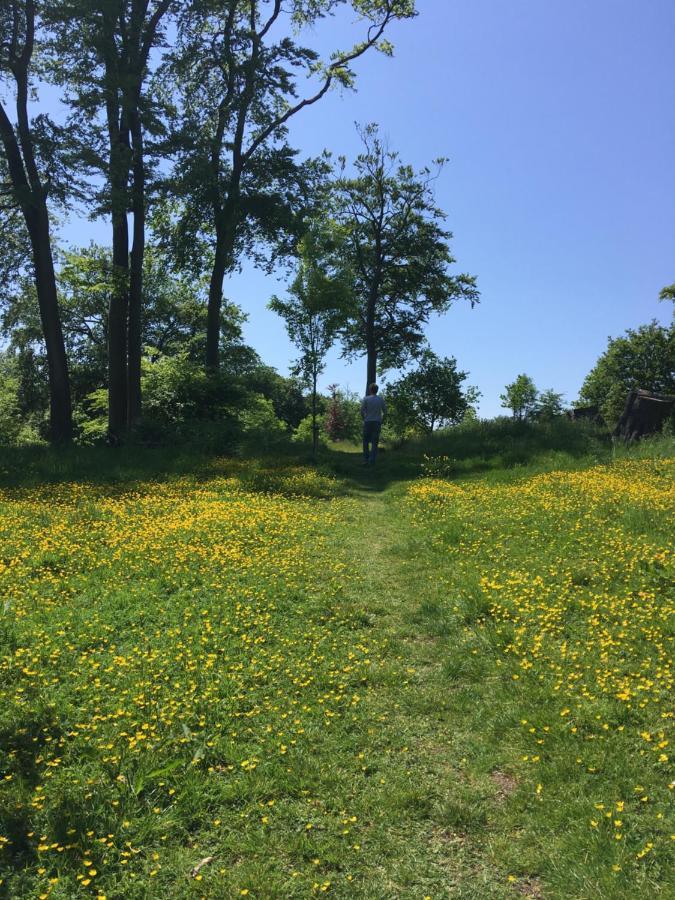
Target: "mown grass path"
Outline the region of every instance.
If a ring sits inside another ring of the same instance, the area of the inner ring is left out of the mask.
[[[372,751],[387,770],[387,785],[373,801],[371,816],[383,834],[372,848],[372,868],[364,886],[363,896],[414,897],[500,898],[518,896],[506,871],[499,869],[489,851],[491,837],[485,833],[489,818],[498,817],[501,806],[514,787],[511,780],[500,773],[477,784],[466,755],[467,748],[483,742],[451,700],[454,689],[444,672],[447,641],[453,639],[452,631],[434,617],[447,598],[447,586],[422,535],[411,528],[411,510],[405,506],[406,484],[383,485],[374,472],[371,483],[356,489],[357,502],[338,534],[351,559],[355,577],[349,599],[373,630],[386,637],[390,658],[398,660],[398,674],[373,685],[368,701],[378,725]],[[543,896],[537,878],[513,878],[521,895]]]

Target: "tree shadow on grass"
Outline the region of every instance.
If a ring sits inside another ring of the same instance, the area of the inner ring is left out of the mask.
[[[597,428],[564,419],[549,423],[516,422],[507,418],[448,429],[418,440],[412,440],[399,447],[384,447],[374,466],[364,466],[361,453],[349,448],[341,449],[335,445],[322,451],[320,466],[341,480],[347,493],[368,494],[379,493],[398,483],[406,483],[423,476],[465,480],[486,475],[495,480],[508,480],[558,468],[565,469],[609,460],[611,453],[611,442],[608,434]]]
[[[0,488],[10,491],[66,482],[88,483],[115,494],[133,487],[142,491],[157,483],[178,480],[200,484],[226,477],[245,491],[321,498],[378,495],[398,483],[405,484],[425,474],[449,478],[469,478],[491,473],[500,478],[517,477],[539,469],[567,468],[574,463],[609,459],[610,443],[608,436],[581,423],[562,421],[546,425],[499,419],[449,429],[399,447],[384,444],[374,466],[364,466],[361,452],[353,445],[323,447],[315,464],[308,450],[288,442],[263,451],[251,449],[234,456],[219,456],[201,451],[198,445],[156,448],[138,447],[0,448]]]

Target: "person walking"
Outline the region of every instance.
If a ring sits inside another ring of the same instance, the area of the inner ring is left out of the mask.
[[[363,445],[364,465],[374,465],[376,459],[381,428],[386,412],[386,405],[384,399],[378,395],[378,385],[373,383],[368,386],[367,395],[363,398],[360,409],[363,422]]]

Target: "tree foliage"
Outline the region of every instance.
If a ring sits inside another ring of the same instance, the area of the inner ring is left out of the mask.
[[[343,267],[351,279],[352,312],[342,331],[343,348],[348,359],[366,355],[367,365],[366,384],[376,381],[377,371],[401,367],[421,354],[426,342],[424,329],[432,315],[445,312],[455,299],[467,299],[473,304],[479,300],[475,279],[467,275],[451,275],[448,270],[454,261],[447,243],[453,235],[443,227],[445,216],[435,203],[431,186],[444,161],[436,161],[434,173],[429,167],[418,171],[403,163],[381,138],[377,125],[371,124],[359,130],[365,149],[355,158],[353,175],[347,173],[346,161],[342,161],[342,173],[335,185],[334,214],[340,236],[340,251]]]
[[[537,397],[535,414],[537,419],[541,421],[550,421],[564,414],[563,401],[563,394],[555,391],[551,388],[543,391]]]
[[[300,207],[289,201],[289,189],[303,193],[303,176],[286,141],[288,121],[322,99],[334,83],[350,87],[354,82],[353,62],[372,48],[389,52],[389,45],[381,41],[385,31],[392,21],[411,18],[415,13],[413,0],[293,0],[286,9],[280,0],[225,0],[196,0],[177,15],[177,47],[166,63],[177,84],[176,146],[177,162],[174,176],[186,203],[177,209],[179,233],[195,232],[205,237],[212,250],[206,364],[214,369],[219,363],[217,334],[224,275],[235,266],[241,247],[261,239],[275,244],[284,231],[294,232]],[[333,53],[328,61],[322,61],[316,49],[300,44],[282,27],[285,21],[306,32],[321,18],[333,16],[341,8],[354,9],[365,26],[365,36],[350,49]]]
[[[580,391],[580,399],[585,403],[597,405],[607,425],[613,428],[623,411],[628,393],[634,389],[642,389],[667,394],[675,394],[675,325],[662,326],[656,320],[635,329],[628,329],[622,337],[608,339],[608,346],[586,378]]]
[[[401,434],[411,430],[429,433],[440,427],[459,423],[481,395],[475,388],[463,386],[468,374],[457,369],[457,361],[453,358],[439,357],[430,350],[425,350],[421,355],[418,367],[387,387],[388,417],[392,426]]]
[[[289,289],[288,298],[284,299],[275,296],[270,300],[269,307],[284,319],[288,336],[300,352],[292,372],[311,388],[311,408],[314,434],[313,449],[315,454],[318,446],[317,409],[317,381],[325,366],[325,357],[335,341],[339,329],[344,321],[348,294],[346,285],[339,275],[327,269],[328,263],[327,243],[324,235],[319,229],[308,232],[300,242],[298,271]]]
[[[64,339],[70,362],[73,403],[78,407],[78,428],[83,426],[89,411],[98,421],[101,408],[107,413],[107,399],[102,407],[100,396],[93,407],[87,397],[105,387],[107,378],[108,310],[114,282],[114,268],[110,249],[92,243],[89,247],[65,250],[59,256],[59,287]],[[142,340],[145,360],[150,364],[180,356],[196,369],[203,369],[206,316],[205,284],[171,270],[169,262],[160,249],[151,246],[144,257]],[[46,357],[34,283],[27,275],[17,279],[3,301],[0,330],[7,340],[10,350],[23,360],[25,382],[35,379],[31,391],[43,406],[46,398],[38,383],[44,376]],[[243,314],[237,306],[227,302],[221,321],[221,343],[229,363],[222,370],[223,378],[239,379],[262,367],[259,356],[242,341]],[[148,415],[154,422],[158,404],[149,398]],[[198,387],[196,375],[181,383]],[[216,394],[201,392],[201,398],[204,403]],[[145,377],[150,370],[146,368],[143,382],[152,386],[155,382]],[[101,438],[101,424],[97,423],[94,433]],[[170,365],[162,362],[168,378]]]
[[[538,391],[532,379],[525,374],[519,374],[513,383],[506,384],[505,393],[500,395],[502,408],[511,409],[514,419],[521,420],[530,418],[536,413],[537,405]]]
[[[362,429],[362,422],[360,410],[360,401],[357,396],[343,390],[336,384],[328,385],[329,397],[323,422],[323,428],[330,441],[358,440]]]

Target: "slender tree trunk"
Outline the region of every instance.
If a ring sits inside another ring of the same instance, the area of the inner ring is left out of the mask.
[[[318,437],[317,414],[317,374],[315,370],[313,373],[312,392],[312,452],[313,460],[316,461],[318,449]]]
[[[133,156],[132,169],[132,192],[133,238],[130,262],[128,319],[127,417],[127,425],[131,429],[140,423],[141,415],[142,298],[143,294],[143,267],[145,244],[145,169],[143,153],[143,134],[137,107],[131,117],[131,131]]]

